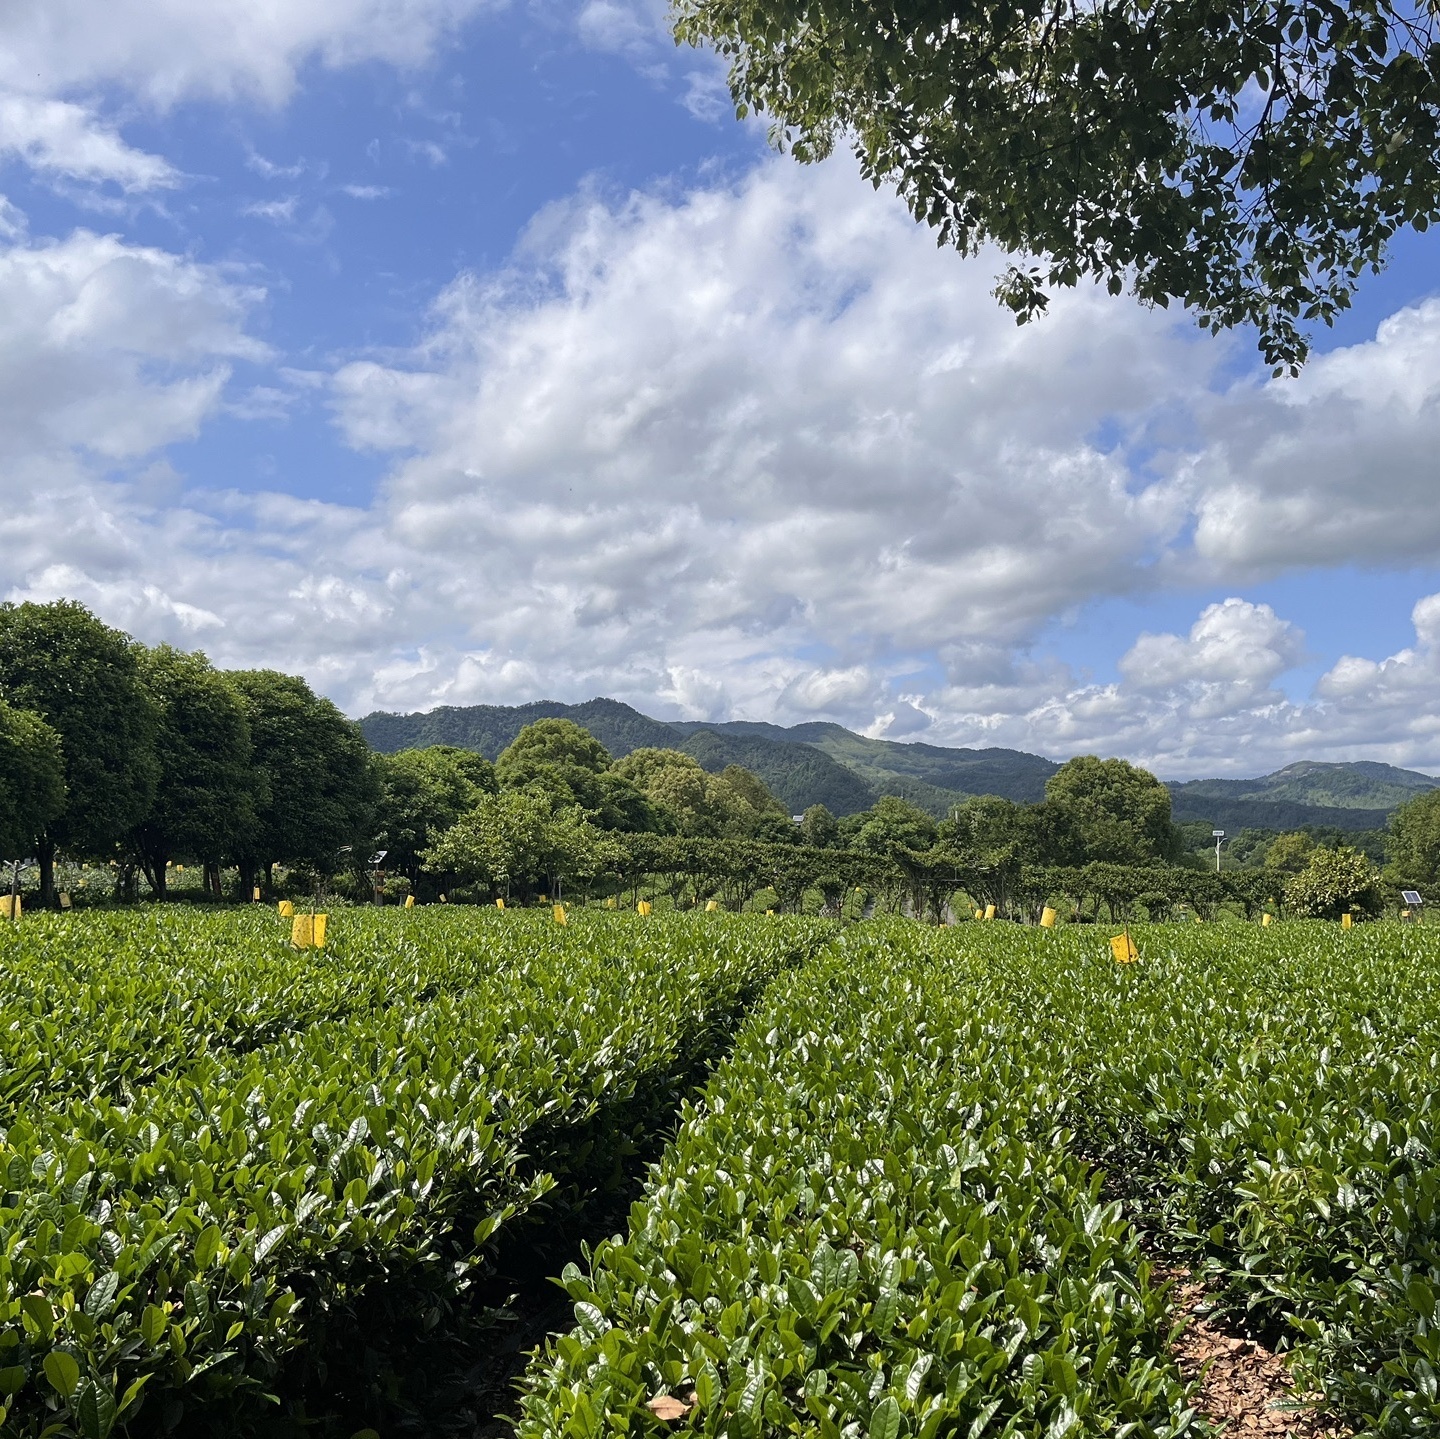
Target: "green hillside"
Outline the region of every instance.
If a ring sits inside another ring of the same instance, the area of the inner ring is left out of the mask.
[[[567,717],[589,730],[616,758],[644,746],[680,748],[713,773],[737,763],[755,772],[794,815],[819,802],[840,816],[868,808],[880,794],[900,795],[940,818],[970,795],[998,795],[1019,802],[1039,801],[1058,762],[1020,751],[1001,748],[967,749],[868,738],[826,721],[785,727],[762,722],[662,722],[618,701],[598,698],[576,705],[545,701],[519,706],[442,707],[423,714],[374,713],[359,722],[371,747],[383,752],[440,743],[475,749],[493,760],[529,722],[546,717]],[[1280,831],[1317,826],[1353,831],[1382,829],[1395,806],[1440,784],[1430,776],[1378,762],[1332,763],[1301,761],[1254,779],[1207,779],[1169,784],[1177,821],[1206,821],[1233,832],[1245,827]]]
[[[1421,773],[1377,762],[1330,763],[1314,761],[1298,761],[1270,774],[1252,779],[1209,779],[1169,785],[1177,801],[1183,796],[1187,804],[1204,800],[1278,802],[1310,806],[1377,811],[1389,811],[1413,797],[1437,786],[1440,781]]]
[[[375,712],[359,721],[360,730],[373,749],[388,754],[402,749],[441,744],[477,751],[493,761],[516,737],[524,726],[543,718],[567,718],[584,727],[616,758],[642,747],[675,747],[678,735],[670,726],[645,716],[625,703],[601,698],[574,705],[543,700],[520,706],[491,706],[441,707],[425,713],[401,714]]]
[[[809,806],[821,802],[839,816],[870,808],[881,791],[873,790],[864,778],[820,750],[807,745],[726,733],[703,728],[673,739],[670,743],[692,755],[706,770],[716,774],[731,764],[741,765],[758,775],[792,814],[800,814]]]

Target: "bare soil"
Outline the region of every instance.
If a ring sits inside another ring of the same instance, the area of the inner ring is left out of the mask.
[[[1197,1409],[1214,1423],[1224,1426],[1224,1434],[1242,1439],[1347,1439],[1350,1433],[1295,1393],[1289,1370],[1279,1355],[1255,1339],[1232,1332],[1210,1316],[1205,1288],[1186,1276],[1178,1276],[1173,1300],[1186,1325],[1175,1343],[1175,1355],[1184,1378],[1198,1382]]]

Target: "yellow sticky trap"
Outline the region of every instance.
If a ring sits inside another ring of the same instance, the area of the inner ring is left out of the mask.
[[[61,892],[59,896],[59,902],[62,910],[69,910],[72,906],[72,902],[71,895],[67,892]]]
[[[1043,908],[1039,922],[1041,927],[1051,928],[1055,927],[1058,917],[1056,910],[1049,906]]]
[[[1110,938],[1110,946],[1116,962],[1125,963],[1133,962],[1139,958],[1138,950],[1133,941],[1127,933],[1123,933]]]
[[[1401,919],[1407,919],[1411,918],[1411,911],[1407,908],[1401,911]]]
[[[1193,915],[1193,921],[1198,924],[1199,923],[1203,923],[1203,918],[1198,914]]]
[[[978,921],[984,919],[984,913],[981,908],[977,908],[974,912],[974,919]]]
[[[312,916],[305,914],[293,916],[291,935],[291,945],[297,949],[307,949],[313,946],[313,931]]]
[[[617,908],[617,901],[615,896],[609,896],[605,902],[605,909],[614,910]]]
[[[1350,929],[1353,924],[1353,918],[1351,913],[1347,912],[1341,916],[1341,927],[1345,929]]]
[[[502,911],[505,909],[505,902],[503,897],[497,897],[495,904],[497,910]]]
[[[290,918],[294,916],[294,905],[292,901],[288,900],[280,900],[277,905],[277,913],[280,918]]]
[[[182,864],[177,864],[175,867],[178,873],[184,873],[185,866]]]
[[[996,906],[993,904],[987,904],[984,909],[983,916],[983,920],[993,920],[996,916]]]
[[[1273,916],[1271,913],[1267,912],[1262,915],[1261,923],[1263,927],[1269,927],[1273,922]]]
[[[720,908],[718,901],[711,899],[706,902],[705,909],[707,913],[716,911]]]
[[[23,897],[17,894],[0,897],[0,917],[17,920],[23,915]]]
[[[259,886],[254,886],[252,894],[252,898],[254,902],[259,902],[261,899],[261,890]]]
[[[447,903],[447,896],[443,893],[439,895],[439,902],[443,904]]]
[[[774,916],[774,910],[772,909],[766,909],[766,916]]]
[[[643,916],[649,916],[652,911],[652,905],[650,901],[642,900],[637,903],[637,913]]]
[[[313,916],[313,940],[315,947],[323,949],[326,943],[327,914],[321,913]]]
[[[405,898],[404,908],[409,909],[413,909],[415,906],[415,898],[413,894],[407,894]]]
[[[555,923],[563,926],[568,923],[566,913],[563,905],[558,903],[553,906],[553,918]]]

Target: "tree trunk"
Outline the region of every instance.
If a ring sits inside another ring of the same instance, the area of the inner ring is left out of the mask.
[[[54,871],[55,845],[48,837],[42,837],[38,842],[38,850],[40,893],[40,902],[42,907],[49,908],[55,907]]]

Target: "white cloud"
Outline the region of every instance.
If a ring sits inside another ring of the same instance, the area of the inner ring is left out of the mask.
[[[203,491],[160,464],[126,479],[101,478],[109,462],[139,463],[214,415],[276,417],[296,387],[327,388],[313,370],[225,395],[227,367],[264,353],[243,327],[256,295],[189,261],[81,232],[64,242],[0,246],[0,438],[16,483],[0,523],[0,584],[16,595],[72,594],[145,638],[201,645],[224,664],[271,664],[304,673],[352,710],[606,694],[688,718],[833,719],[898,738],[1126,754],[1171,775],[1255,771],[1307,753],[1439,765],[1440,598],[1416,607],[1417,644],[1386,660],[1342,659],[1305,704],[1287,699],[1279,681],[1306,658],[1301,631],[1268,607],[1235,596],[1203,610],[1186,634],[1143,634],[1128,645],[1116,684],[1088,684],[1032,645],[1047,623],[1101,595],[1141,593],[1173,576],[1233,581],[1326,554],[1326,516],[1302,522],[1273,557],[1205,541],[1226,485],[1270,495],[1235,458],[1263,452],[1269,414],[1298,417],[1290,436],[1334,507],[1364,499],[1336,458],[1360,433],[1401,449],[1432,422],[1427,380],[1410,371],[1440,313],[1408,311],[1369,344],[1323,359],[1300,386],[1212,387],[1224,346],[1199,341],[1164,317],[1085,291],[1066,297],[1043,323],[1017,330],[989,296],[993,261],[961,262],[840,164],[808,170],[775,161],[733,187],[608,204],[588,195],[541,215],[507,274],[459,279],[440,299],[416,347],[343,365],[327,387],[347,443],[396,456],[392,474],[370,507]]]
[[[176,185],[180,177],[170,164],[161,158],[131,148],[92,111],[80,105],[40,96],[0,92],[0,151],[21,159],[37,171],[85,182],[112,181],[128,192],[140,192]]]
[[[47,4],[0,7],[0,88],[19,94],[65,95],[106,86],[118,86],[159,109],[188,98],[249,99],[273,105],[283,103],[295,89],[300,68],[312,59],[333,68],[375,59],[404,67],[424,63],[443,39],[492,0],[309,0],[303,4],[256,4],[251,0],[110,0],[98,16],[92,0],[47,0]]]
[[[291,97],[307,64],[338,68],[375,60],[410,69],[424,63],[465,21],[505,0],[308,0],[302,4],[256,4],[251,0],[111,0],[98,12],[92,0],[46,0],[45,5],[0,5],[0,155],[11,154],[45,175],[89,183],[109,181],[132,193],[176,185],[181,177],[165,159],[129,147],[95,101],[95,95],[122,94],[157,112],[186,100],[205,99],[279,106]],[[270,177],[295,178],[303,167],[277,167],[256,154],[251,167]]]
[[[214,271],[157,249],[127,245],[116,238],[80,230],[63,241],[23,242],[0,248],[0,453],[16,461],[83,450],[113,461],[139,457],[177,439],[192,435],[215,407],[232,360],[263,358],[265,348],[243,332],[244,313],[261,297],[258,291],[229,283]]]

